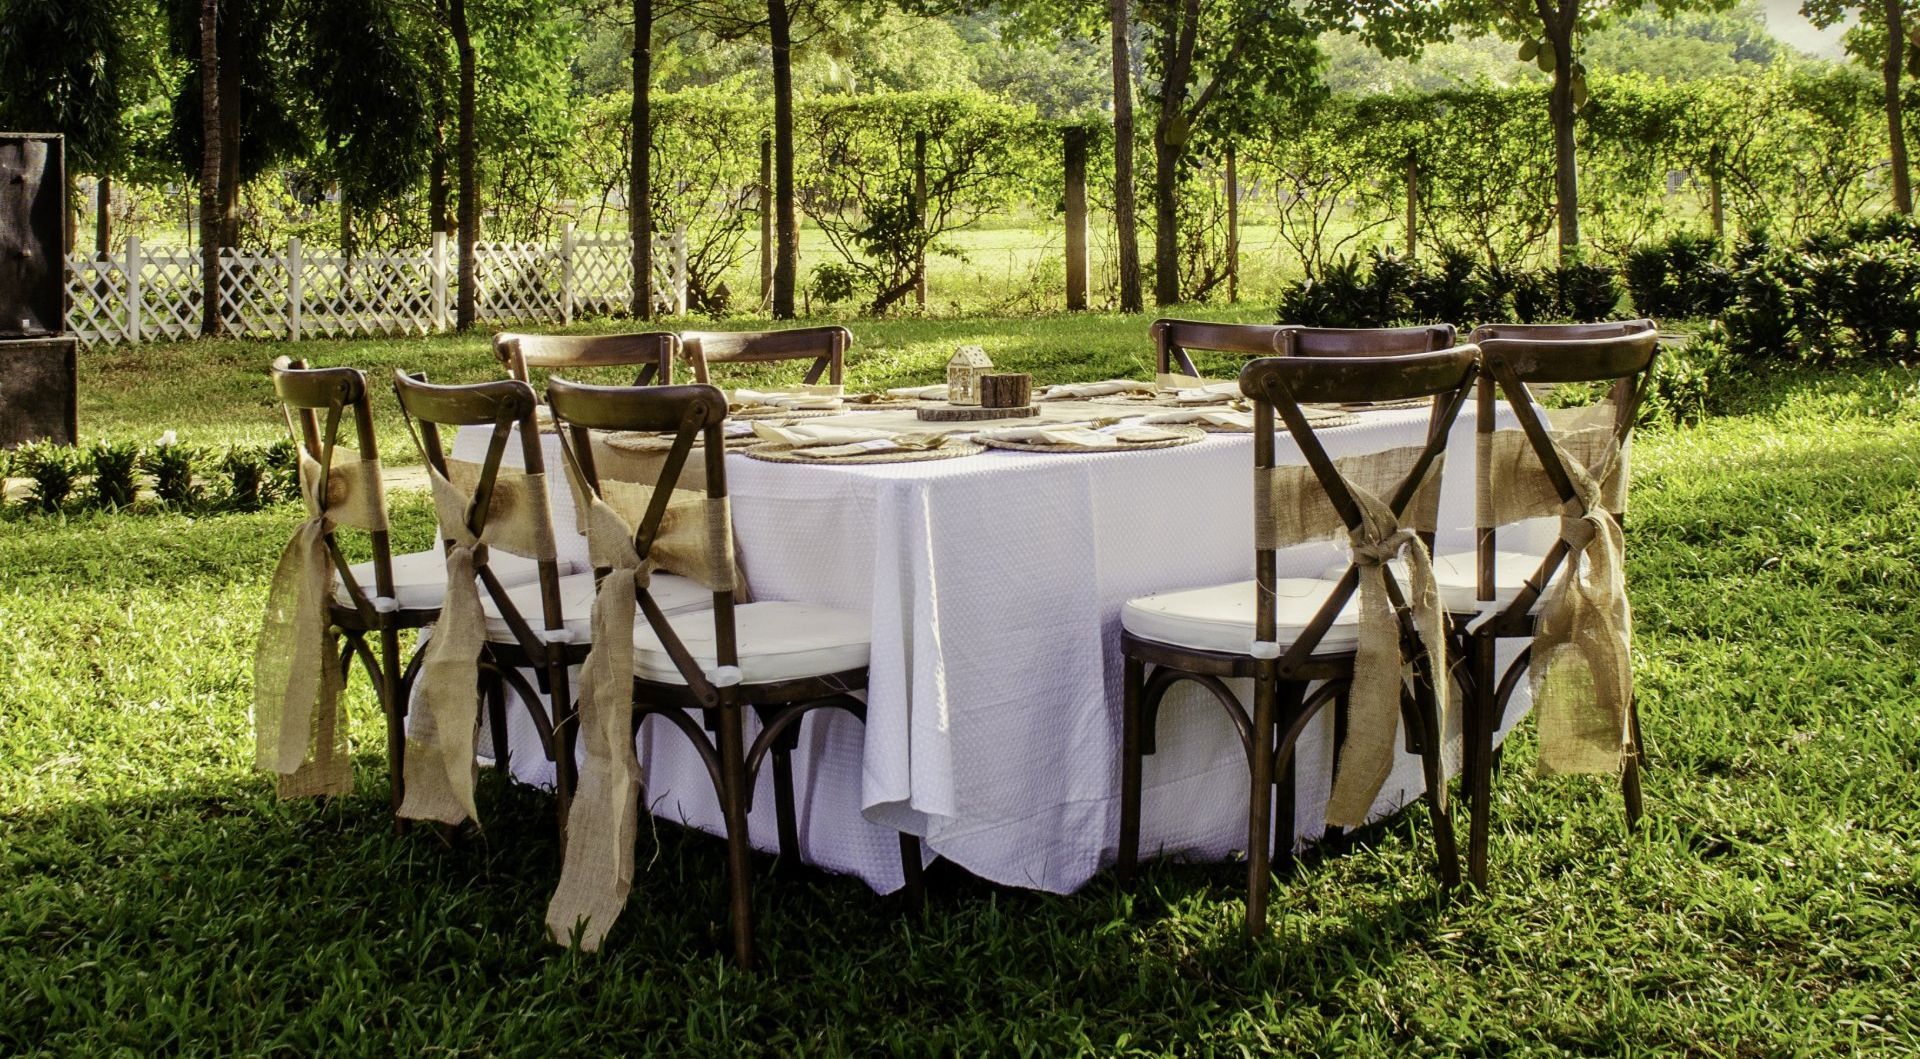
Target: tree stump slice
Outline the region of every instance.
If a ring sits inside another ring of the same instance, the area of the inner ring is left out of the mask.
[[[1024,373],[986,374],[979,379],[979,391],[981,403],[985,407],[998,409],[1026,407],[1031,404],[1032,386],[1031,375]]]
[[[1039,412],[1032,404],[1016,407],[954,406],[922,406],[915,411],[921,421],[936,422],[953,422],[978,421],[1035,417]]]

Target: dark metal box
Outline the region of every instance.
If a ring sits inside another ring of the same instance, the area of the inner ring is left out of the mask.
[[[66,188],[62,136],[50,134],[0,133],[0,338],[34,338],[63,334],[67,312],[65,257],[67,243]]]

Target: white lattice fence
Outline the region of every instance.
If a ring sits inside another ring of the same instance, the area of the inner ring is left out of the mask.
[[[308,252],[293,238],[284,251],[222,250],[220,258],[221,320],[229,334],[282,338],[425,334],[452,327],[453,260],[444,236],[436,235],[430,249],[356,255]],[[536,244],[476,244],[476,317],[489,323],[521,321],[568,323],[578,316],[622,312],[630,304],[630,242],[623,238],[577,238],[570,225],[559,247]],[[200,255],[191,248],[145,248],[131,237],[120,255],[73,254],[69,256],[70,329],[87,345],[190,337],[200,331]],[[686,270],[683,233],[656,239],[653,297],[658,311],[677,314],[685,312]]]

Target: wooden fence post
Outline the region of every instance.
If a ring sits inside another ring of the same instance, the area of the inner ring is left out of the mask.
[[[1724,245],[1726,240],[1722,175],[1723,161],[1723,147],[1717,143],[1711,147],[1709,165],[1709,182],[1711,226],[1717,244]]]
[[[289,236],[285,264],[288,274],[286,318],[289,340],[299,341],[302,334],[303,276],[302,244],[299,236]]]
[[[1410,152],[1407,158],[1406,169],[1406,252],[1408,260],[1414,260],[1417,250],[1418,188],[1419,174],[1417,156]]]
[[[1071,311],[1084,311],[1088,306],[1088,226],[1086,193],[1087,131],[1084,126],[1070,126],[1064,130],[1065,224],[1066,308]]]
[[[432,315],[432,325],[435,330],[444,331],[449,328],[449,316],[447,273],[447,237],[445,231],[433,232],[430,256],[430,276]]]
[[[143,282],[144,263],[139,236],[129,235],[126,241],[125,276],[126,282],[125,286],[127,302],[126,340],[131,343],[140,343],[143,339],[144,289]]]
[[[1239,211],[1239,188],[1237,172],[1237,159],[1234,145],[1231,141],[1226,145],[1225,164],[1225,182],[1227,225],[1227,259],[1228,299],[1230,303],[1238,303],[1238,275],[1240,262]]]
[[[570,325],[574,320],[576,309],[574,289],[574,254],[576,242],[575,222],[567,221],[563,226],[560,257],[561,308],[563,325]]]
[[[927,224],[927,185],[926,162],[927,136],[924,130],[914,133],[914,183],[916,238],[923,238]],[[924,243],[917,252],[915,283],[915,297],[917,307],[924,310],[927,300],[926,260]]]
[[[772,142],[769,134],[763,133],[761,140],[761,162],[759,190],[761,303],[763,308],[771,304],[774,271],[773,222],[771,191],[773,179]]]

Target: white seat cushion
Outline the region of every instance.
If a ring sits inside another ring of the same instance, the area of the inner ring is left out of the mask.
[[[1242,654],[1249,652],[1255,632],[1256,581],[1248,581],[1158,594],[1129,601],[1122,610],[1122,627],[1136,637],[1197,650]],[[1277,642],[1289,644],[1300,635],[1337,583],[1332,580],[1309,578],[1282,578],[1275,583]],[[1333,651],[1352,649],[1357,643],[1358,594],[1357,590],[1320,642],[1320,648]]]
[[[1432,564],[1443,607],[1452,613],[1474,613],[1480,609],[1477,594],[1476,553],[1470,550],[1435,555]],[[1505,604],[1518,594],[1526,578],[1538,570],[1542,557],[1519,552],[1497,551],[1496,556],[1495,602]],[[1329,566],[1324,572],[1323,577],[1334,579],[1344,575],[1348,564],[1341,562]],[[1396,576],[1405,580],[1404,561],[1397,560],[1391,565]]]
[[[595,579],[592,570],[561,577],[559,583],[563,622],[570,642],[585,644],[591,642],[591,615],[596,593]],[[671,614],[711,607],[712,592],[696,582],[676,575],[655,573],[650,582],[651,595],[664,612]],[[537,579],[508,588],[507,598],[532,629],[540,630],[544,624],[540,585]],[[488,640],[499,643],[517,642],[490,593],[483,591],[481,595]],[[644,625],[644,618],[636,615],[636,622]]]
[[[446,570],[444,555],[435,548],[424,551],[395,555],[392,560],[395,597],[402,609],[438,609],[443,603]],[[495,549],[490,555],[489,564],[503,585],[515,585],[536,580],[538,575],[537,561]],[[374,564],[366,561],[350,567],[354,579],[368,596],[376,594]],[[352,606],[352,601],[343,582],[336,582],[335,599],[341,606]]]
[[[869,622],[865,616],[816,605],[790,602],[757,602],[734,607],[736,637],[742,681],[750,684],[823,676],[867,666],[869,659]],[[710,673],[717,667],[713,613],[708,609],[671,615],[670,625],[704,671]],[[685,684],[685,679],[673,663],[654,630],[643,622],[635,631],[636,675],[659,683]]]

